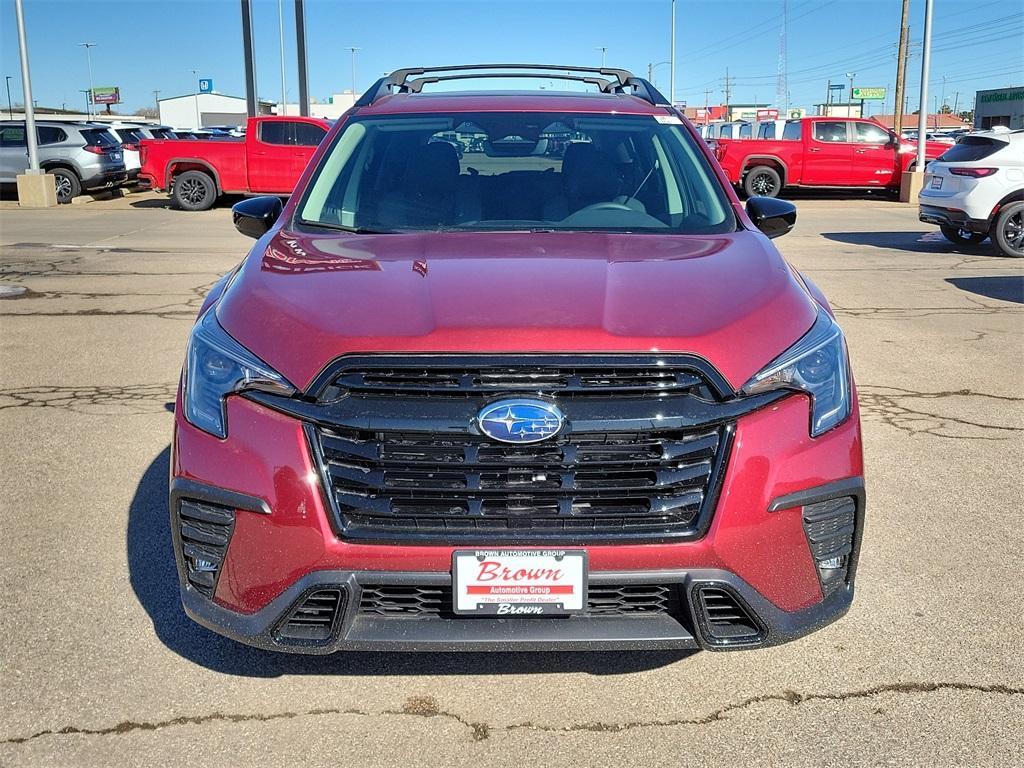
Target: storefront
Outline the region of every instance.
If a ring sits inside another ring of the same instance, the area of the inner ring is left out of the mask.
[[[1006,126],[1012,129],[1024,128],[1024,86],[1019,87],[978,91],[976,97],[974,116],[974,127],[979,130],[986,129],[999,125]]]

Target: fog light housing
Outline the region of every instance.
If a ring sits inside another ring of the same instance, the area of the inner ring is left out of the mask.
[[[233,530],[235,517],[234,509],[192,499],[181,499],[178,509],[178,535],[186,579],[189,585],[207,597],[212,598]]]
[[[802,516],[804,529],[812,556],[816,565],[823,599],[848,583],[850,561],[855,539],[857,502],[854,497],[844,496],[804,506]]]

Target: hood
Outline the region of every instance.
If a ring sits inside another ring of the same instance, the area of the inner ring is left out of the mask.
[[[687,352],[707,358],[736,389],[809,329],[816,316],[815,304],[765,236],[747,231],[711,236],[673,236],[590,233],[518,233],[312,234],[281,230],[259,242],[217,305],[218,320],[231,335],[303,390],[327,363],[345,353],[402,352]]]

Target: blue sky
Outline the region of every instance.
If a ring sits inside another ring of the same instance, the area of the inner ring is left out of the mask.
[[[669,0],[462,0],[458,2],[379,0],[306,0],[311,95],[321,99],[352,86],[350,46],[357,46],[357,90],[364,90],[379,74],[402,66],[508,61],[598,65],[605,45],[608,65],[625,67],[645,76],[648,64],[669,59]],[[152,104],[157,89],[162,97],[194,92],[193,69],[214,80],[217,91],[244,96],[239,0],[24,0],[35,100],[43,106],[82,105],[88,82],[83,41],[96,42],[92,55],[95,86],[118,85],[127,110]],[[721,103],[726,66],[733,81],[733,102],[774,102],[783,0],[677,0],[677,98],[695,105]],[[856,72],[855,85],[890,87],[886,111],[891,111],[900,10],[900,0],[788,0],[788,58],[790,105],[808,106],[823,99],[828,79],[846,84],[845,72]],[[936,0],[930,94],[952,104],[958,90],[960,109],[969,107],[976,89],[1024,84],[1024,0]],[[277,0],[253,0],[260,97],[278,101],[281,92]],[[12,96],[17,103],[22,95],[13,0],[0,0],[0,75],[11,75]],[[911,0],[913,53],[909,69],[910,109],[917,109],[924,0]],[[297,94],[292,2],[285,0],[286,63],[289,100]],[[669,67],[655,68],[657,85],[668,93]]]

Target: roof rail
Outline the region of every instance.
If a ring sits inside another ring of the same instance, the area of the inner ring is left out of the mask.
[[[671,106],[670,102],[648,81],[637,77],[627,70],[615,68],[533,64],[479,64],[432,67],[408,68],[396,70],[374,83],[355,103],[356,107],[368,106],[384,96],[394,93],[420,93],[424,85],[453,80],[499,78],[542,78],[582,82],[594,85],[603,93],[630,93],[656,106]],[[436,74],[432,73],[460,73],[456,74]]]

